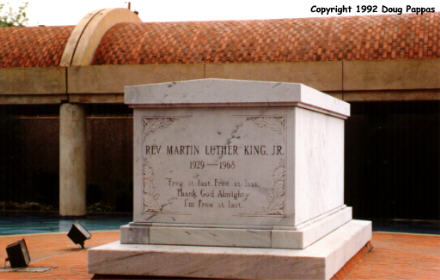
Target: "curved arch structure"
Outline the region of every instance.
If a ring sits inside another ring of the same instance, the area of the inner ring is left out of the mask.
[[[122,22],[140,22],[140,18],[132,12],[126,9],[118,8],[120,9],[103,9],[92,12],[88,14],[80,21],[71,34],[64,50],[60,65],[61,66],[82,66],[89,65],[93,58],[96,49],[99,45],[104,34],[113,26]]]

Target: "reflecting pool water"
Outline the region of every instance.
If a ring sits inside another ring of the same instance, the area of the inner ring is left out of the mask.
[[[10,214],[6,215],[0,215],[0,235],[30,234],[35,233],[60,232],[68,232],[73,222],[79,222],[85,226],[89,231],[104,230],[118,230],[120,226],[129,223],[132,219],[131,215],[121,216],[106,215],[104,216],[88,216],[81,218],[64,218],[54,215],[37,215]]]
[[[83,224],[89,231],[104,230],[118,230],[120,226],[128,223],[133,220],[131,215],[119,216],[111,215],[91,216],[87,216],[83,218],[63,218],[56,215],[46,215],[0,214],[0,235],[28,234],[35,233],[60,232],[68,232],[72,224],[77,221]],[[376,221],[373,221],[373,231],[399,232],[414,233],[440,234],[440,221],[419,221],[415,222],[407,221]]]

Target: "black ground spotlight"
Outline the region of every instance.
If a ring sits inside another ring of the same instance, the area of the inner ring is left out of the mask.
[[[7,254],[8,256],[7,261],[9,261],[10,265],[12,268],[21,267],[25,267],[29,264],[30,260],[29,252],[28,251],[25,240],[23,239],[21,240],[8,245],[6,248]]]
[[[67,234],[70,239],[76,244],[80,244],[83,249],[84,247],[84,241],[91,238],[91,235],[85,227],[80,223],[76,222],[77,223],[72,224],[72,226],[68,234]]]

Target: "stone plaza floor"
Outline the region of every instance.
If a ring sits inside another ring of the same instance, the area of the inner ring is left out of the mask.
[[[346,264],[332,279],[414,279],[440,279],[440,235],[379,232],[373,232],[373,240]],[[0,279],[93,279],[93,275],[87,273],[87,253],[86,249],[114,241],[119,240],[119,231],[93,231],[91,239],[86,241],[84,250],[72,243],[65,233],[51,233],[19,235],[8,235],[0,236],[0,253],[1,267],[5,267],[6,245],[25,237],[31,260],[29,267],[54,267],[46,272],[0,272]],[[117,279],[131,279],[126,277]]]

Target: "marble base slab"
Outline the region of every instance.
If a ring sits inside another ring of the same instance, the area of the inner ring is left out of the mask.
[[[298,228],[280,227],[258,228],[226,228],[204,227],[187,227],[168,225],[161,225],[155,224],[149,225],[145,225],[133,223],[121,227],[121,244],[145,244],[168,245],[187,245],[210,246],[244,247],[269,248],[303,249],[344,224],[352,219],[352,208],[344,206],[322,216]]]
[[[372,234],[371,221],[352,220],[305,249],[242,248],[226,247],[156,245],[122,244],[118,241],[90,249],[88,253],[88,272],[93,274],[114,275],[132,275],[178,277],[205,278],[240,279],[329,279],[353,256],[371,239]]]

